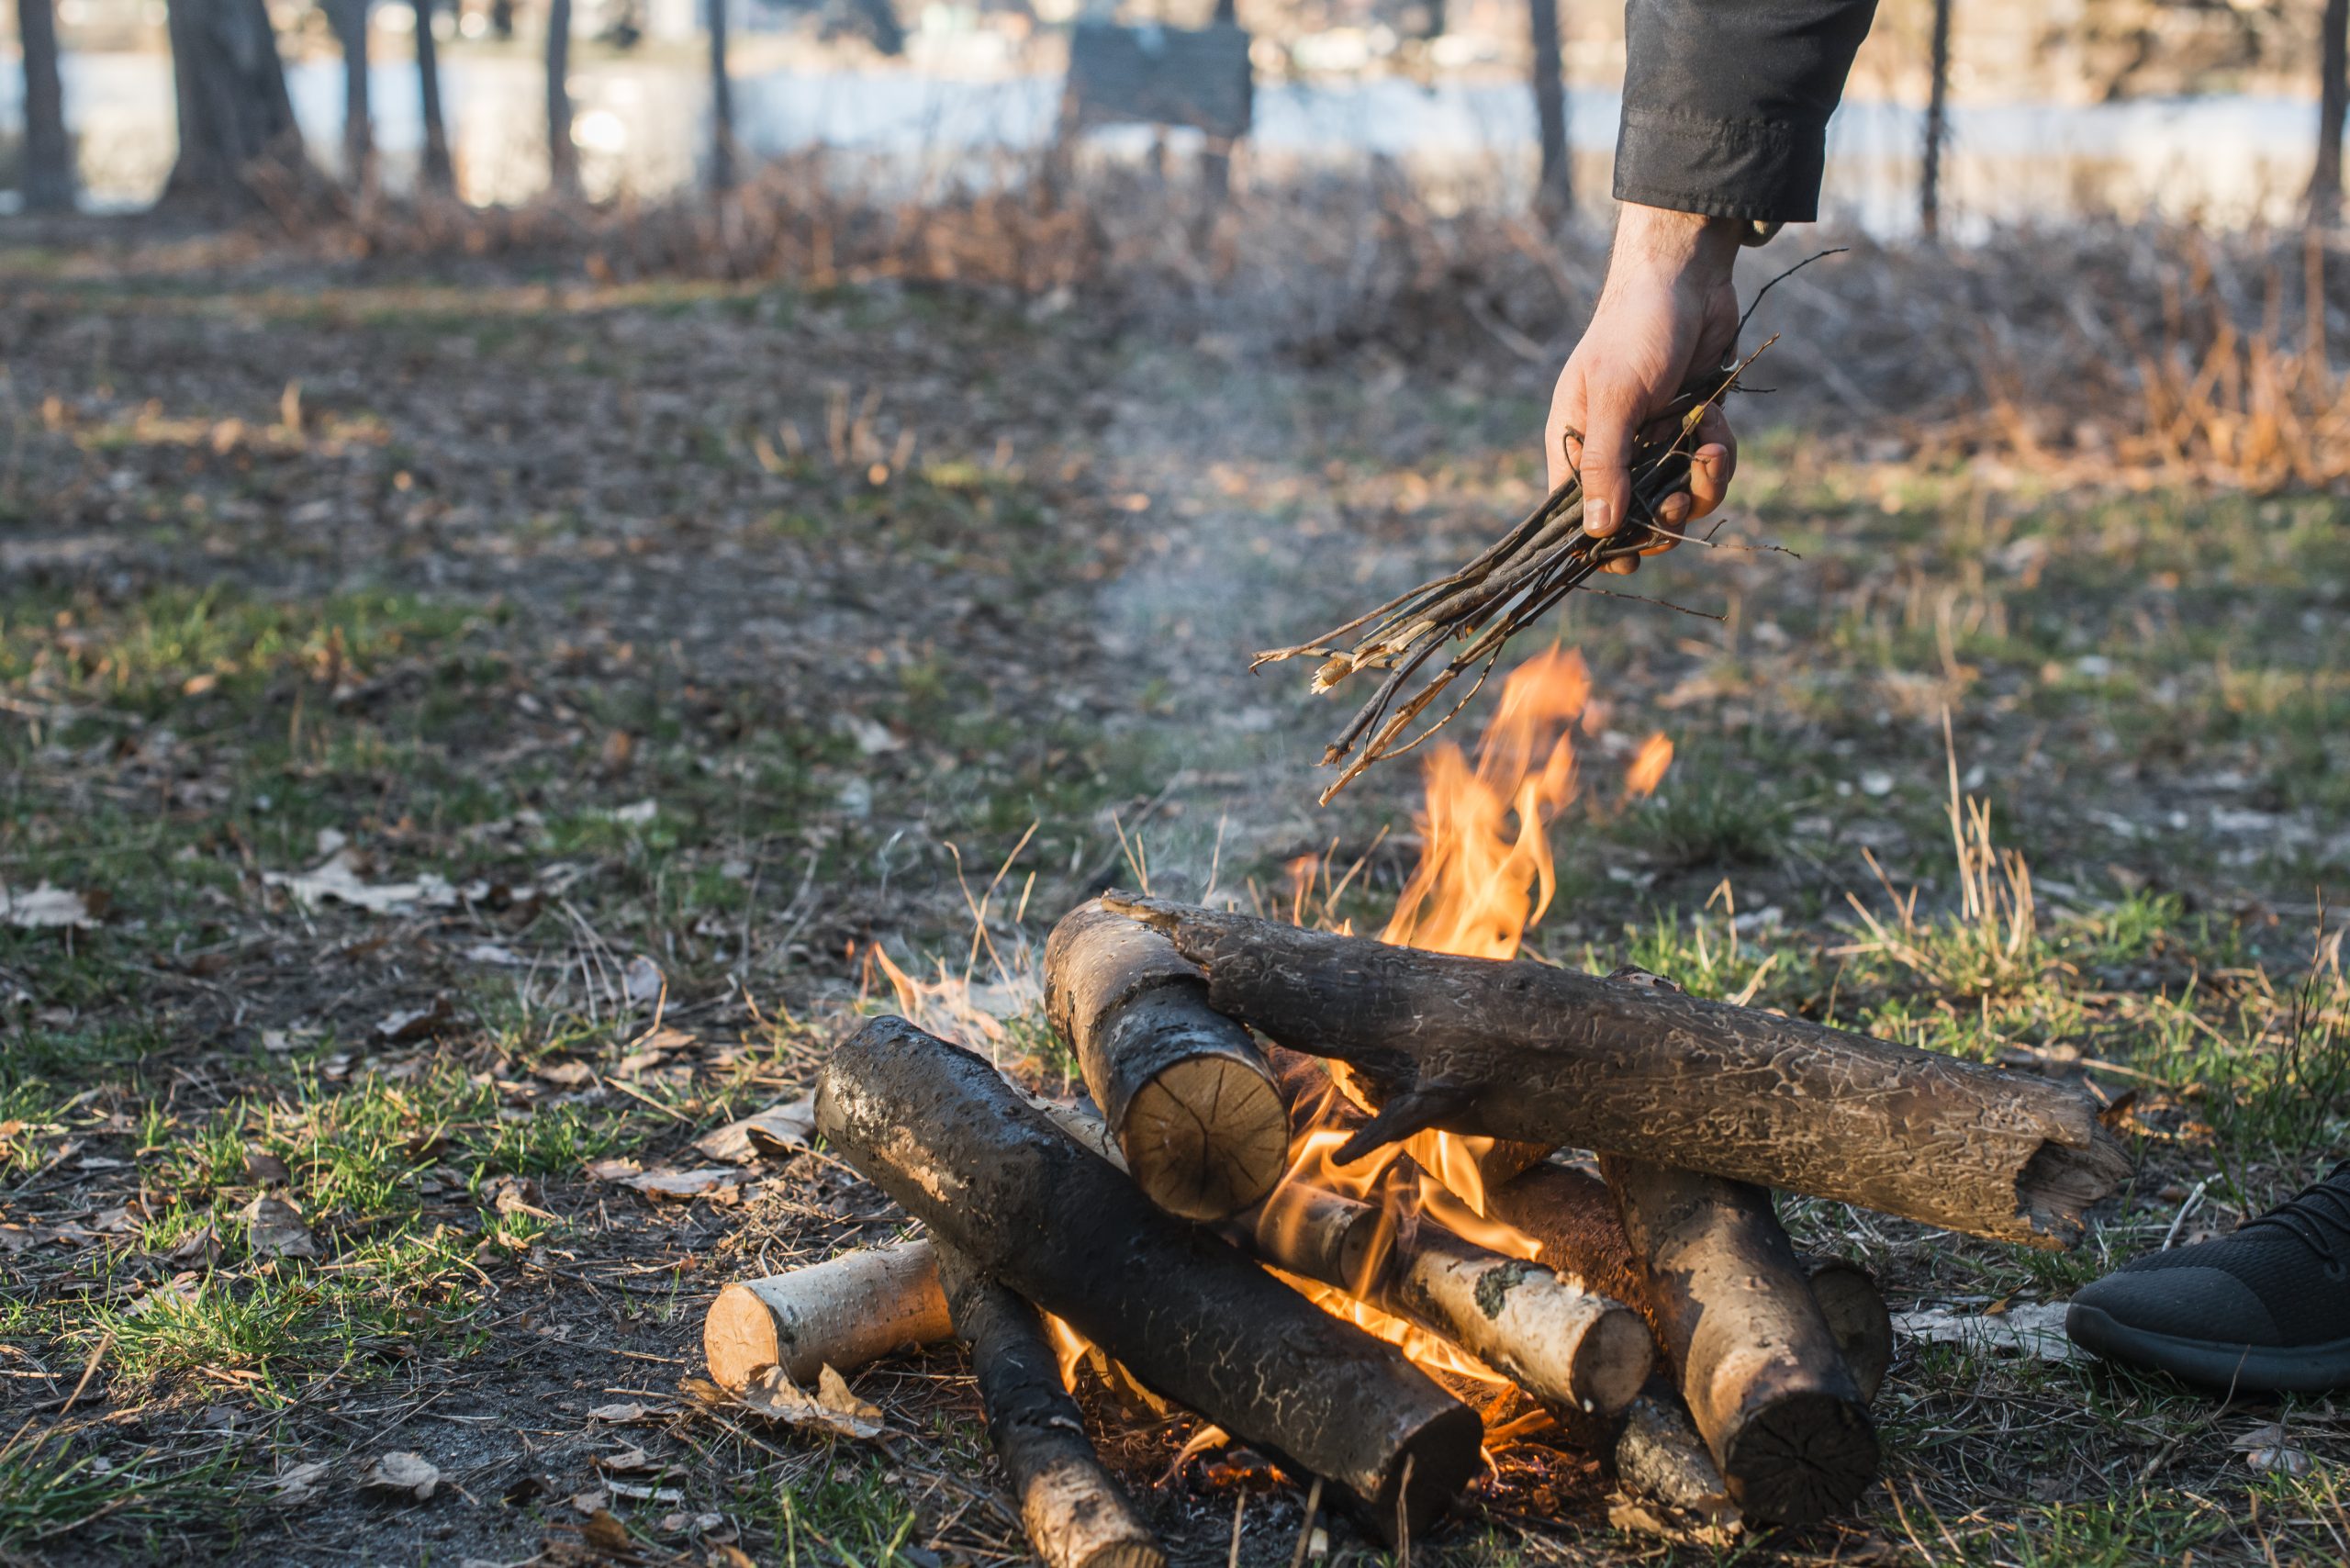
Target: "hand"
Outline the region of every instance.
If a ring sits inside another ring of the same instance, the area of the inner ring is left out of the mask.
[[[1740,228],[1736,222],[1635,205],[1622,207],[1605,285],[1594,318],[1558,379],[1543,436],[1552,487],[1579,469],[1584,498],[1583,531],[1597,539],[1613,535],[1625,525],[1630,503],[1629,459],[1636,433],[1669,403],[1693,374],[1719,366],[1734,349],[1740,318],[1732,281]],[[1652,554],[1672,548],[1687,521],[1713,511],[1723,500],[1736,464],[1735,439],[1719,407],[1707,409],[1696,429],[1687,489],[1664,498],[1654,511],[1666,534],[1639,553]],[[1606,571],[1628,575],[1638,568],[1638,555],[1609,561]]]

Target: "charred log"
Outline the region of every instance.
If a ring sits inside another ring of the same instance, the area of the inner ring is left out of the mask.
[[[1247,1028],[1210,1008],[1205,982],[1162,935],[1089,902],[1061,920],[1048,939],[1044,964],[1047,1016],[1077,1057],[1087,1087],[1112,1130],[1137,1184],[1161,1207],[1184,1218],[1223,1220],[1265,1197],[1286,1169],[1287,1118],[1264,1057]]]
[[[1097,1343],[1146,1383],[1304,1473],[1319,1474],[1343,1491],[1377,1527],[1421,1530],[1456,1496],[1479,1466],[1479,1418],[1386,1345],[1327,1315],[1274,1280],[1225,1240],[1169,1217],[1117,1170],[1071,1140],[978,1057],[925,1035],[900,1018],[873,1021],[832,1054],[818,1094],[817,1126],[848,1160],[972,1263]]]
[[[1838,1200],[1981,1236],[2060,1248],[2080,1238],[2085,1207],[2127,1178],[2130,1161],[2078,1091],[1796,1019],[1533,964],[1440,955],[1160,901],[1111,894],[1102,902],[1169,934],[1181,954],[1207,970],[1210,1003],[1295,1049],[1346,1061],[1380,1098],[1377,1115],[1339,1157],[1348,1159],[1427,1127],[1545,1144],[1588,1147]]]
[[[990,1436],[1019,1505],[1022,1521],[1031,1544],[1047,1568],[1163,1568],[1167,1556],[1127,1495],[1102,1464],[1085,1433],[1080,1410],[1061,1384],[1058,1359],[1035,1307],[947,1249],[938,1256],[938,1271],[957,1334],[968,1343]]]

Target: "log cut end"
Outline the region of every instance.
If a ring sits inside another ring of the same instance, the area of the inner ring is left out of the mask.
[[[782,1352],[774,1315],[757,1294],[740,1282],[725,1285],[706,1314],[704,1338],[706,1357],[711,1379],[726,1388],[741,1388],[762,1369],[780,1363]]]
[[[2086,1209],[2116,1191],[2132,1176],[2133,1163],[2119,1140],[2100,1124],[2092,1123],[2089,1141],[2084,1146],[2069,1146],[2051,1139],[2031,1157],[2017,1179],[2018,1215],[2029,1224],[2040,1246],[2070,1248],[2086,1234]]]
[[[1762,1523],[1798,1525],[1818,1522],[1852,1506],[1876,1478],[1879,1448],[1865,1407],[1830,1389],[1794,1389],[1751,1407],[1728,1439],[1720,1462],[1732,1496],[1745,1515]]]
[[[1577,1386],[1589,1391],[1588,1396],[1598,1412],[1621,1410],[1632,1401],[1655,1364],[1656,1350],[1652,1334],[1641,1315],[1628,1307],[1612,1304],[1595,1320],[1577,1355]]]
[[[1207,1222],[1225,1218],[1256,1203],[1273,1189],[1287,1166],[1288,1118],[1276,1087],[1262,1071],[1241,1060],[1224,1056],[1203,1056],[1176,1062],[1143,1086],[1130,1100],[1120,1142],[1136,1182],[1161,1206],[1182,1217]]]

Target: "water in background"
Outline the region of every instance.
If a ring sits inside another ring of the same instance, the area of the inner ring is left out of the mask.
[[[2316,108],[2305,100],[2233,95],[2090,106],[2020,104],[1956,107],[1944,180],[1946,222],[1962,234],[2031,218],[2095,215],[2191,217],[2219,226],[2291,221],[2310,172]],[[858,155],[859,176],[921,180],[972,174],[1046,142],[1055,121],[1058,80],[1028,74],[968,79],[898,68],[755,71],[736,78],[738,140],[755,157],[825,145]],[[1532,109],[1525,88],[1507,81],[1367,78],[1259,84],[1252,166],[1272,177],[1311,167],[1359,167],[1372,154],[1393,158],[1438,200],[1522,199],[1532,173]],[[575,130],[588,193],[661,195],[693,184],[707,143],[708,91],[702,74],[681,62],[620,58],[588,64],[574,77]],[[99,207],[131,207],[151,201],[168,174],[174,140],[169,62],[160,54],[69,54],[63,63],[65,95],[87,201]],[[545,158],[540,62],[523,54],[471,55],[459,50],[443,62],[444,99],[463,195],[477,203],[524,201],[544,187]],[[1829,213],[1890,237],[1915,227],[1919,112],[1905,106],[1853,101],[1830,126]],[[395,60],[372,72],[376,136],[389,185],[409,179],[421,137],[413,65]],[[289,66],[289,88],[314,156],[330,164],[339,151],[342,76],[338,61],[313,58]],[[1597,189],[1614,139],[1618,104],[1614,93],[1580,90],[1570,95],[1570,129],[1586,189]],[[1142,156],[1154,139],[1139,129],[1097,133],[1091,143],[1109,156]],[[0,127],[20,121],[21,72],[0,67]]]

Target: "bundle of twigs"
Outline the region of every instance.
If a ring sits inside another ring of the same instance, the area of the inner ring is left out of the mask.
[[[1315,693],[1329,691],[1360,669],[1389,672],[1327,747],[1321,763],[1345,768],[1319,797],[1324,804],[1372,764],[1411,751],[1449,721],[1477,693],[1507,642],[1613,560],[1638,554],[1672,532],[1655,514],[1665,498],[1687,487],[1695,431],[1706,411],[1720,403],[1775,337],[1733,365],[1710,374],[1684,390],[1635,443],[1631,462],[1631,501],[1624,526],[1605,539],[1583,532],[1584,502],[1580,475],[1574,472],[1503,537],[1466,564],[1303,644],[1259,653],[1250,667],[1306,655],[1323,659],[1312,684]],[[1465,673],[1475,678],[1443,714],[1407,739],[1401,737]],[[1414,691],[1405,689],[1448,646],[1453,651]]]

